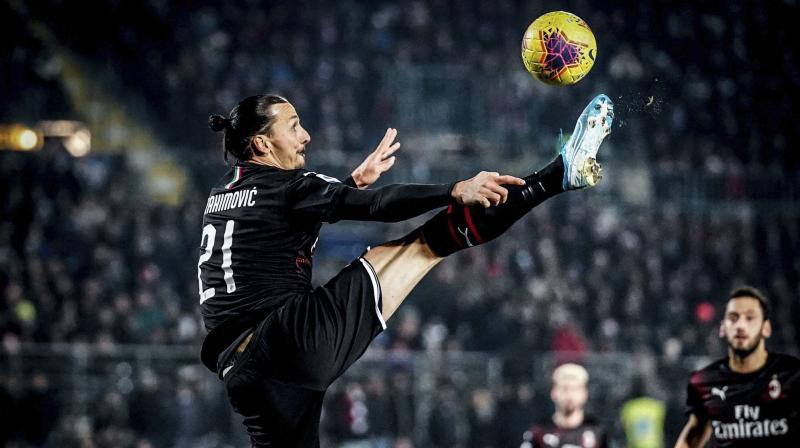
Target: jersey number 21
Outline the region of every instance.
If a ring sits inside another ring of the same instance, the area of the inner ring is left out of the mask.
[[[205,245],[204,251],[201,255],[198,262],[198,281],[199,287],[200,303],[214,296],[215,292],[214,288],[210,288],[204,289],[201,277],[201,271],[200,266],[211,258],[217,231],[213,224],[208,224],[203,229],[201,241],[201,247]],[[222,268],[228,293],[236,292],[236,285],[233,276],[233,272],[231,267],[232,261],[231,247],[234,228],[234,220],[227,220],[225,227],[222,246]]]

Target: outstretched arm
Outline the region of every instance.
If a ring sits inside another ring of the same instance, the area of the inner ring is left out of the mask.
[[[525,185],[522,179],[493,172],[481,172],[473,178],[451,184],[397,184],[369,190],[361,190],[349,187],[333,179],[313,173],[307,173],[289,186],[289,196],[294,214],[301,217],[318,221],[334,222],[342,219],[355,220],[393,222],[409,219],[433,209],[455,203],[467,205],[479,205],[487,207],[505,202],[509,192],[502,184]]]
[[[381,174],[392,168],[396,158],[393,154],[400,148],[401,144],[394,141],[397,135],[397,130],[393,128],[389,128],[381,141],[375,150],[350,174],[356,188],[363,189],[374,183],[379,178]]]
[[[448,185],[398,184],[370,190],[345,189],[342,193],[338,206],[333,210],[330,221],[335,221],[343,219],[394,222],[410,219],[430,210],[454,203],[487,207],[500,204],[506,201],[509,192],[502,184],[524,185],[524,181],[518,178],[493,172],[481,172],[473,178]]]
[[[675,448],[699,448],[705,446],[711,434],[711,424],[707,421],[702,421],[693,414],[691,414],[689,420],[683,429],[675,445]]]

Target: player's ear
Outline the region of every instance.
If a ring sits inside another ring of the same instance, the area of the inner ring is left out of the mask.
[[[771,336],[772,331],[771,322],[770,320],[767,320],[763,323],[761,331],[762,337],[767,338]]]
[[[720,338],[726,338],[726,334],[724,324],[724,320],[720,321],[720,322],[718,334]]]
[[[251,144],[255,150],[261,153],[258,155],[270,153],[271,148],[271,144],[267,138],[263,135],[256,135],[251,139]]]

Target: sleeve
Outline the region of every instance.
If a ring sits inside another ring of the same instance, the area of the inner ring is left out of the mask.
[[[323,222],[335,222],[341,219],[367,221],[396,222],[412,218],[433,209],[451,204],[450,191],[452,185],[438,184],[396,184],[374,189],[365,190],[349,187],[333,178],[308,171],[290,184],[288,196],[291,209],[295,215],[307,219],[312,219]]]
[[[353,188],[357,188],[357,185],[355,180],[352,176],[348,176],[343,182],[344,185]]]
[[[294,215],[307,219],[319,222],[329,221],[332,212],[336,206],[343,190],[350,188],[335,178],[311,172],[304,172],[290,182],[287,189],[287,197],[290,209]]]
[[[699,389],[699,381],[701,373],[699,371],[692,374],[687,385],[687,394],[685,415],[694,415],[701,420],[706,419],[706,411],[703,399]]]

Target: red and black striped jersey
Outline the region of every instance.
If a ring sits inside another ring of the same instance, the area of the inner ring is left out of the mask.
[[[602,425],[594,418],[590,416],[586,416],[582,424],[574,428],[563,428],[558,426],[551,422],[543,425],[535,425],[523,434],[523,441],[520,448],[606,448],[608,445],[606,432]]]
[[[286,170],[251,163],[241,162],[234,165],[212,189],[204,211],[197,276],[201,308],[205,326],[209,333],[204,341],[202,360],[212,370],[216,369],[216,356],[245,331],[292,297],[311,292],[312,258],[322,223],[344,219],[386,221],[396,221],[410,218],[450,202],[449,185],[425,185],[403,184],[359,191],[351,177],[345,184],[334,178],[302,169]]]
[[[711,422],[711,447],[748,447],[759,446],[800,448],[800,360],[794,357],[777,353],[769,353],[766,364],[757,371],[745,374],[735,372],[729,368],[728,358],[719,360],[700,370],[692,373],[687,387],[687,414],[694,414],[700,422]]]

